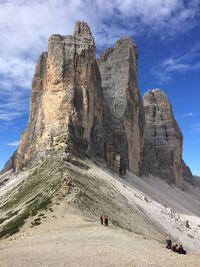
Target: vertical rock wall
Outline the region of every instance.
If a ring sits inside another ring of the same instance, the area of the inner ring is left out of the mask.
[[[125,37],[118,40],[113,48],[106,49],[100,54],[100,58],[96,61],[94,39],[86,22],[77,22],[73,35],[63,36],[56,34],[49,37],[48,50],[41,55],[36,66],[32,84],[32,94],[30,102],[30,112],[28,124],[20,140],[18,149],[7,163],[2,172],[12,169],[16,171],[20,170],[29,163],[45,158],[50,154],[69,151],[83,151],[98,157],[104,157],[107,164],[115,170],[123,172],[127,169],[136,174],[145,173],[151,173],[173,182],[180,187],[183,179],[192,183],[193,175],[182,159],[182,134],[174,117],[171,106],[164,92],[158,89],[151,90],[145,94],[143,104],[138,90],[137,71],[137,49],[130,37]]]
[[[178,125],[174,117],[171,105],[167,97],[162,90],[156,89],[147,92],[144,96],[143,102],[144,106],[145,116],[144,141],[144,156],[143,163],[144,169],[146,173],[150,173],[161,177],[175,183],[178,187],[181,185],[183,180],[182,165],[182,143],[183,139],[182,134]]]
[[[189,167],[189,165],[188,167],[184,161],[182,163],[183,179],[193,185],[195,184],[195,180],[193,175]]]
[[[30,116],[28,125],[21,138],[17,154],[16,166],[16,170],[20,169],[30,161],[36,157],[44,157],[52,151],[58,150],[65,151],[69,149],[81,149],[86,151],[88,149],[92,152],[98,155],[103,155],[104,136],[102,122],[102,104],[101,81],[95,56],[95,44],[89,28],[87,24],[83,22],[77,22],[75,28],[74,35],[65,36],[53,35],[49,38],[48,51],[42,54],[37,65],[33,80],[32,93],[30,107]],[[90,141],[91,131],[94,132]]]
[[[102,52],[98,61],[102,82],[102,87],[104,98],[104,118],[106,135],[105,146],[107,158],[109,161],[111,156],[111,161],[120,160],[121,167],[129,168],[131,171],[138,174],[140,170],[140,166],[142,157],[143,135],[143,129],[144,119],[142,102],[138,88],[137,75],[137,49],[133,41],[128,37],[124,37],[117,41],[114,48],[109,48]]]

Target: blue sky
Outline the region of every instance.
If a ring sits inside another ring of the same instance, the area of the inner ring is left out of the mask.
[[[17,142],[27,123],[29,106],[29,99],[31,91],[31,82],[36,61],[40,53],[46,50],[48,38],[51,33],[69,34],[73,32],[75,20],[85,20],[90,26],[96,41],[97,53],[106,47],[112,46],[117,39],[124,35],[130,35],[138,46],[139,56],[138,64],[139,72],[139,87],[142,96],[147,89],[161,88],[166,92],[173,106],[174,113],[184,135],[184,150],[183,157],[194,173],[200,175],[199,155],[200,151],[200,109],[199,105],[200,95],[200,0],[192,0],[188,1],[178,0],[98,0],[94,1],[90,0],[39,0],[41,1],[19,0],[12,1],[0,0],[0,38],[1,42],[0,51],[0,168],[2,168],[5,162],[17,147]]]

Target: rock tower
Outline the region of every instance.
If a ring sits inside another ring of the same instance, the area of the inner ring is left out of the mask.
[[[32,93],[30,103],[30,112],[28,124],[20,139],[19,145],[17,150],[6,164],[2,172],[10,170],[19,171],[28,165],[44,159],[50,155],[69,152],[83,152],[91,156],[105,159],[107,165],[115,171],[123,174],[128,170],[136,174],[152,174],[163,178],[174,183],[178,186],[182,186],[183,180],[193,183],[193,176],[189,168],[182,159],[182,147],[183,139],[181,131],[174,117],[171,105],[165,93],[159,89],[154,89],[147,92],[142,101],[138,87],[137,61],[138,57],[137,47],[131,37],[124,37],[118,40],[113,48],[105,49],[96,60],[95,42],[89,27],[86,22],[77,22],[73,35],[62,36],[57,34],[50,36],[48,43],[48,50],[41,55],[36,66],[32,84]]]
[[[41,55],[37,64],[32,84],[32,94],[30,104],[30,113],[28,125],[20,140],[16,158],[16,170],[19,170],[29,162],[41,157],[45,158],[47,155],[56,151],[65,151],[77,149],[81,149],[85,151],[88,149],[98,155],[103,156],[104,136],[102,122],[102,103],[101,80],[95,56],[95,44],[90,30],[87,24],[83,22],[77,22],[75,26],[74,35],[67,36],[55,35],[50,36],[48,44],[48,51]]]
[[[117,41],[114,48],[107,49],[101,53],[98,61],[102,82],[102,89],[104,97],[104,106],[105,114],[104,118],[106,135],[106,140],[105,138],[107,155],[109,156],[110,150],[120,158],[122,165],[124,164],[134,173],[139,174],[142,160],[143,135],[144,121],[144,115],[142,102],[138,88],[137,73],[137,60],[138,56],[137,52],[137,48],[133,41],[130,37],[124,37]]]
[[[145,115],[144,142],[144,152],[143,150],[144,157],[143,161],[144,167],[145,172],[153,174],[176,183],[176,185],[180,186],[183,180],[182,165],[182,145],[183,139],[181,131],[174,117],[171,105],[167,97],[163,91],[159,89],[154,89],[145,93],[143,100]]]

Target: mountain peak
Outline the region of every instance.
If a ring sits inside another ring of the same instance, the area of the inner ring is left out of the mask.
[[[92,36],[92,34],[90,28],[86,22],[82,21],[78,21],[75,23],[74,34],[75,36],[80,35]]]

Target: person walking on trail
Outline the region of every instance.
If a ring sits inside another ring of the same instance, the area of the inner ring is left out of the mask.
[[[176,252],[180,254],[182,254],[186,255],[187,254],[185,250],[184,251],[183,247],[181,243],[177,248]]]
[[[108,217],[106,215],[104,218],[104,225],[107,226],[108,226]]]
[[[167,240],[166,241],[166,247],[167,249],[171,249],[172,243],[173,242],[169,239]]]
[[[173,243],[171,246],[171,249],[173,252],[177,252],[178,244],[174,242]]]
[[[100,217],[101,226],[102,224],[103,226],[103,219],[104,219],[102,214]]]

